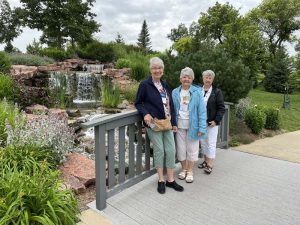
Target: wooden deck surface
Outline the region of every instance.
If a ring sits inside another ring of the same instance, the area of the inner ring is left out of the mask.
[[[178,183],[182,184],[185,188],[185,192],[179,193],[169,188],[166,189],[166,193],[162,195],[156,192],[157,182],[157,176],[155,175],[115,195],[107,200],[107,208],[100,212],[114,224],[134,225],[135,224],[151,225],[160,224],[181,225],[185,224],[190,225],[196,224],[203,225],[300,225],[300,164],[268,158],[232,150],[222,150],[218,149],[215,165],[211,175],[205,175],[203,171],[195,167],[194,180],[193,184],[188,184],[183,181],[176,179]],[[90,206],[95,208],[95,203],[91,203]]]

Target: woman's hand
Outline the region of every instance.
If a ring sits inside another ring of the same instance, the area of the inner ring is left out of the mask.
[[[211,121],[207,124],[209,124],[209,127],[213,127],[217,125],[216,124],[215,121]]]
[[[175,134],[178,130],[177,126],[173,126],[172,129]]]
[[[204,133],[200,132],[198,132],[197,135],[199,136],[203,136]]]
[[[151,115],[150,114],[146,114],[144,117],[144,120],[147,125],[150,126],[150,124],[153,119]]]

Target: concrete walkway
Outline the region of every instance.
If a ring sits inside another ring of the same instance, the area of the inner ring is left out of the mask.
[[[218,150],[215,165],[211,175],[204,174],[202,170],[195,168],[195,182],[189,185],[183,181],[177,181],[185,187],[184,193],[178,193],[168,188],[165,195],[161,195],[156,192],[157,177],[153,176],[112,197],[107,200],[107,208],[101,212],[91,209],[83,213],[81,225],[112,224],[127,224],[170,224],[233,225],[248,225],[289,224],[293,225],[300,224],[300,164],[255,155],[254,149],[261,149],[266,153],[276,148],[279,156],[281,145],[284,152],[279,158],[291,154],[289,158],[282,159],[292,161],[300,149],[300,131],[298,131],[256,141],[248,146],[254,146],[252,154],[231,150]],[[89,205],[95,209],[95,202]],[[263,141],[264,145],[256,143]]]
[[[298,131],[286,133],[272,137],[258,140],[250,144],[246,145],[241,145],[231,149],[258,155],[284,160],[292,162],[300,163],[300,130]]]

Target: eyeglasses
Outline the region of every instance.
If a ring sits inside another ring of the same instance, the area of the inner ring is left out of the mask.
[[[151,70],[163,70],[163,68],[161,67],[151,67]]]

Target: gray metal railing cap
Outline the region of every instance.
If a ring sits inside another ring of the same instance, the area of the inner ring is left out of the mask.
[[[120,119],[125,118],[130,116],[139,115],[138,111],[136,110],[130,110],[132,111],[125,112],[109,115],[93,120],[83,123],[81,125],[82,128],[87,128],[94,127],[99,125],[108,123],[117,119]]]

